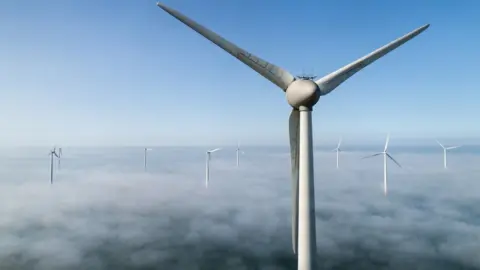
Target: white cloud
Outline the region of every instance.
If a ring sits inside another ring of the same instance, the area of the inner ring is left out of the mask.
[[[244,149],[240,168],[235,168],[235,151],[227,148],[212,155],[210,188],[204,189],[204,148],[156,148],[149,153],[149,173],[143,173],[143,150],[139,148],[113,149],[64,149],[62,169],[56,173],[54,186],[50,186],[48,148],[1,154],[0,179],[0,269],[26,269],[34,266],[38,269],[132,269],[140,268],[159,269],[295,269],[296,262],[291,252],[290,219],[290,167],[287,149]],[[398,169],[391,163],[389,177],[389,197],[385,198],[382,192],[382,158],[359,159],[369,153],[341,152],[340,170],[335,170],[335,153],[317,152],[315,158],[318,257],[320,269],[475,269],[480,267],[480,261],[476,255],[480,250],[480,212],[477,208],[480,170],[476,168],[480,158],[470,154],[449,154],[449,170],[442,169],[442,154],[391,153],[406,169]]]

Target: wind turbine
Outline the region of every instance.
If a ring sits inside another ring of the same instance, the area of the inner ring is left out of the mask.
[[[336,151],[336,167],[338,170],[339,166],[339,152],[343,151],[340,149],[341,141],[342,143],[342,138],[340,137],[337,147],[331,151]]]
[[[384,191],[385,197],[387,194],[387,157],[391,160],[401,168],[401,166],[387,151],[389,142],[390,134],[388,134],[383,152],[381,152],[368,156],[361,158],[363,159],[372,157],[380,155],[383,155],[384,161]]]
[[[293,201],[292,206],[292,241],[294,253],[298,253],[298,270],[309,270],[315,267],[316,243],[315,221],[313,157],[312,140],[312,125],[311,112],[320,97],[329,93],[349,78],[362,69],[413,38],[428,28],[429,24],[423,26],[397,39],[369,54],[317,80],[301,78],[296,78],[287,71],[254,55],[230,42],[222,37],[175,10],[157,2],[158,6],[171,15],[245,64],[262,76],[276,85],[285,92],[288,103],[293,107],[289,121],[290,144],[291,148]],[[288,39],[288,32],[284,33],[283,39]],[[298,236],[298,251],[297,248],[297,234]]]
[[[443,148],[444,158],[444,169],[447,169],[447,150],[449,150],[461,147],[462,146],[456,146],[446,147],[443,145],[437,140],[435,141]]]
[[[53,159],[55,155],[58,159],[59,157],[59,156],[56,152],[56,147],[54,147],[53,150],[50,151],[49,155],[51,156],[50,173],[50,181],[52,185],[53,183],[53,175],[54,163]]]
[[[221,150],[221,148],[215,148],[217,149],[213,149],[206,152],[206,184],[206,188],[208,188],[209,178],[209,165],[211,157],[211,153]]]
[[[147,168],[147,151],[151,151],[153,149],[149,148],[144,148],[144,169],[146,172]]]
[[[240,145],[238,141],[237,145],[236,154],[236,166],[239,167],[239,155],[240,153],[244,154],[244,152],[240,150]]]

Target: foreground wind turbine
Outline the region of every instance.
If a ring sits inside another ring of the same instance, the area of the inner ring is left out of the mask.
[[[336,151],[336,167],[338,170],[339,166],[339,152],[343,151],[340,149],[341,141],[342,143],[342,138],[340,137],[337,147],[331,151]]]
[[[444,156],[444,169],[447,169],[447,150],[455,149],[460,147],[462,146],[456,146],[446,147],[443,145],[437,140],[435,141],[443,148]]]
[[[315,81],[311,79],[297,78],[287,71],[248,52],[175,10],[168,7],[158,2],[158,6],[183,23],[233,56],[279,87],[285,92],[288,103],[293,107],[289,122],[292,169],[293,202],[292,207],[292,231],[293,249],[298,255],[298,270],[310,270],[315,267],[316,245],[315,218],[313,174],[312,125],[311,112],[320,97],[329,93],[342,83],[359,71],[416,36],[428,28],[429,24],[421,27],[361,58]],[[289,39],[289,33],[285,32],[282,39]],[[297,234],[298,236],[298,252],[297,249]]]
[[[209,165],[211,157],[211,153],[221,150],[221,148],[215,148],[217,149],[213,149],[206,152],[206,183],[205,183],[207,188],[208,188],[209,178]]]
[[[53,175],[54,163],[53,159],[55,155],[58,159],[59,157],[59,156],[56,152],[56,147],[54,147],[53,150],[50,151],[49,155],[51,156],[50,173],[50,181],[52,185],[53,183]]]
[[[387,195],[387,157],[397,164],[401,169],[401,165],[387,152],[389,140],[390,135],[388,133],[385,145],[384,150],[383,152],[378,153],[368,156],[367,156],[363,158],[368,158],[380,155],[383,155],[384,159],[384,194]]]
[[[244,154],[244,152],[240,150],[240,145],[238,141],[237,145],[236,154],[236,166],[239,167],[239,157],[240,153]]]
[[[153,149],[148,148],[144,148],[144,169],[146,172],[147,168],[147,151],[151,151]]]

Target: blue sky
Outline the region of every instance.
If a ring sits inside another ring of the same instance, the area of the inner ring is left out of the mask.
[[[281,90],[155,6],[155,1],[4,1],[0,3],[0,110],[0,145],[153,145],[234,144],[238,139],[247,144],[288,144],[287,122],[290,109]],[[278,1],[273,5],[265,1],[166,1],[164,3],[178,10],[247,50],[298,75],[304,70],[323,76],[422,25],[431,22],[431,27],[421,35],[359,73],[319,101],[314,112],[314,135],[316,142],[335,141],[339,135],[359,143],[370,141],[382,143],[386,132],[392,132],[392,139],[431,138],[436,137],[448,139],[454,142],[480,139],[480,126],[476,124],[480,114],[477,67],[480,57],[480,35],[476,26],[480,24],[477,12],[480,4],[473,1],[395,1],[370,1]]]

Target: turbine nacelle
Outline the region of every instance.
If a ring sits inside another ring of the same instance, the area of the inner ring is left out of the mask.
[[[297,79],[291,83],[288,87],[286,91],[286,97],[289,104],[293,107],[297,109],[302,106],[304,106],[308,108],[312,108],[318,101],[320,97],[320,89],[318,85],[314,81],[302,79]]]

